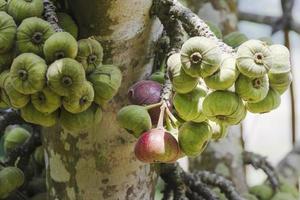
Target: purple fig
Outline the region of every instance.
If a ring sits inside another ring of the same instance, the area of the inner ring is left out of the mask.
[[[163,128],[156,128],[148,131],[142,134],[136,144],[135,147],[134,151],[137,158],[141,161],[147,163],[153,163],[158,162],[165,163],[174,162],[181,156],[181,152],[177,141],[173,135],[172,135]]]

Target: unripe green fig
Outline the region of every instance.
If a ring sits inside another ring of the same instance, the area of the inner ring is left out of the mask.
[[[10,194],[21,186],[22,186],[25,180],[25,177],[22,171],[19,169],[15,167],[6,167],[0,170],[0,186],[1,184],[0,191],[0,199],[4,199],[8,197]]]
[[[271,50],[264,42],[257,40],[250,40],[246,42],[245,42],[241,45],[239,47],[237,51],[237,66],[240,72],[246,76],[251,77],[260,77],[268,73],[268,72],[272,67],[273,62],[272,61],[273,58]]]
[[[235,84],[235,90],[238,95],[244,100],[253,103],[258,102],[262,100],[267,96],[269,89],[269,83],[268,76],[266,75],[256,78],[250,78],[241,74],[240,75]]]
[[[198,78],[192,77],[186,74],[182,68],[181,60],[181,56],[180,53],[175,53],[168,58],[167,63],[167,69],[169,73],[169,76],[171,80],[173,88],[177,93],[187,93],[192,91],[197,85],[199,81],[198,82]]]
[[[181,58],[182,66],[185,72],[189,75],[193,77],[202,77],[204,78],[211,75],[219,69],[221,60],[221,51],[217,45],[213,40],[203,37],[192,37],[186,41],[183,45],[181,49]]]
[[[246,114],[246,109],[241,98],[235,93],[230,91],[224,91],[218,90],[211,93],[206,96],[203,102],[203,112],[208,119],[217,123],[227,125],[234,125],[239,123],[245,118]]]
[[[248,193],[246,193],[241,196],[247,200],[259,200],[256,196]]]
[[[68,96],[64,97],[63,98],[63,105],[66,110],[71,113],[79,113],[83,111],[84,111],[90,107],[94,99],[94,90],[90,82],[86,81],[85,81],[79,89],[70,93]]]
[[[270,200],[298,200],[298,198],[295,198],[292,194],[288,193],[281,192],[277,192]]]
[[[98,67],[88,76],[88,80],[92,83],[95,93],[95,97],[94,100],[97,104],[102,105],[104,104],[113,98],[117,93],[122,81],[122,74],[119,68],[115,66],[111,65],[103,65],[99,67]]]
[[[92,127],[96,124],[100,122],[102,118],[102,110],[99,106],[95,105],[92,105],[86,110],[80,113],[74,114],[68,112],[64,109],[61,110],[60,121],[63,128],[64,129],[69,132],[74,134],[79,132],[85,129]]]
[[[259,200],[269,200],[271,199],[273,195],[273,191],[271,187],[270,186],[265,184],[260,184],[262,185],[257,185],[250,188],[249,190],[250,194],[252,194],[256,196]]]
[[[300,193],[298,191],[297,187],[294,185],[288,182],[284,179],[280,179],[279,191],[282,192],[291,194],[297,199],[299,199]]]
[[[38,92],[31,95],[31,102],[32,104],[35,108],[37,110],[40,112],[48,114],[52,113],[58,109],[61,105],[62,104],[61,99],[62,98],[46,86],[44,89]]]
[[[228,125],[220,124],[209,120],[208,122],[211,128],[212,132],[212,139],[214,140],[218,140],[223,138],[227,136],[228,129]]]
[[[64,32],[56,32],[48,38],[45,42],[43,50],[47,62],[50,63],[63,58],[71,58],[75,59],[77,55],[78,49],[78,45],[76,40],[70,33]]]
[[[161,84],[164,84],[165,80],[164,76],[164,72],[161,71],[157,71],[152,74],[151,75],[149,78],[149,80],[151,80],[157,82]]]
[[[290,72],[291,68],[290,57],[289,49],[282,45],[276,44],[274,45],[272,45],[269,47],[271,51],[272,55],[272,67],[269,72],[269,73],[274,74],[285,73]]]
[[[119,124],[121,127],[126,129],[126,130],[137,138],[143,133],[151,129],[152,125],[150,116],[145,107],[137,105],[130,105],[124,107],[118,112],[117,116],[117,120]]]
[[[58,113],[57,111],[49,114],[44,113],[40,112],[30,103],[25,106],[25,107],[20,109],[21,111],[21,116],[26,122],[35,124],[46,127],[50,127],[56,124],[57,123]]]
[[[35,149],[33,157],[34,157],[34,161],[41,166],[44,166],[45,164],[44,154],[44,150],[43,146],[40,146]]]
[[[7,4],[6,0],[0,0],[0,11],[6,11],[6,8]]]
[[[208,26],[210,30],[214,33],[217,38],[221,39],[223,37],[222,32],[218,26],[214,23],[210,21],[205,21],[205,22]]]
[[[293,78],[292,79],[292,74],[291,72],[288,72],[284,73],[270,73],[268,74],[270,86],[272,88],[281,94],[282,94],[289,88]]]
[[[223,42],[232,47],[232,48],[236,48],[240,46],[240,45],[248,40],[248,37],[244,34],[240,32],[232,32],[223,37]]]
[[[16,90],[23,94],[32,94],[43,89],[43,88],[46,83],[46,76],[47,66],[44,60],[40,57],[32,53],[24,53],[15,58],[14,60],[11,67],[10,73],[10,77],[13,85]]]
[[[185,94],[181,94],[177,93],[174,96],[173,100],[173,104],[180,118],[181,118],[186,121],[190,121],[201,122],[205,120],[206,118],[202,111],[202,103],[206,95],[207,94],[205,90],[198,86],[195,89],[190,92]]]
[[[4,149],[7,154],[19,146],[21,146],[31,135],[27,130],[19,126],[18,126],[16,127],[15,127],[6,132],[4,138]]]
[[[8,14],[12,16],[18,23],[27,18],[32,17],[41,17],[44,11],[43,0],[10,0],[8,1],[7,10]]]
[[[0,12],[0,52],[1,54],[6,53],[11,50],[14,44],[15,37],[17,29],[17,27],[12,17],[5,12],[1,11]]]
[[[186,122],[180,127],[179,132],[179,134],[178,139],[181,150],[188,156],[196,156],[203,152],[206,147],[212,136],[212,131],[210,125],[206,122],[197,123],[193,122]]]
[[[3,70],[9,69],[15,56],[13,51],[9,51],[9,52],[1,54],[0,55],[0,72],[5,71]]]
[[[24,20],[22,22],[18,28],[17,31],[17,42],[16,40],[18,50],[22,53],[33,53],[42,56],[44,55],[43,50],[44,44],[47,39],[56,32],[54,30],[51,25],[51,24],[46,21],[36,17],[32,17]]]
[[[76,61],[76,60],[69,58],[64,58],[54,62],[54,63],[49,66],[47,73],[47,79],[48,87],[54,92],[61,96],[68,96],[70,92],[74,91],[74,92],[80,89],[85,81],[85,73],[84,69],[81,64]]]
[[[86,73],[90,73],[94,70],[102,63],[103,57],[103,49],[101,45],[97,40],[90,38],[86,39],[82,39],[78,41],[78,53],[76,59],[76,60],[82,64],[86,72]]]
[[[255,103],[251,103],[249,102],[246,104],[247,110],[253,113],[266,113],[278,108],[281,102],[280,94],[275,90],[271,88],[270,87],[267,95],[264,99],[260,101]]]
[[[78,36],[78,28],[76,24],[70,15],[67,14],[62,12],[58,12],[57,15],[58,20],[58,24],[61,28],[67,32],[69,32],[76,40]]]
[[[204,79],[205,83],[209,88],[217,90],[225,90],[231,87],[239,76],[239,72],[237,68],[236,67],[236,59],[233,57],[229,55],[223,54],[222,56],[222,60],[220,65],[220,69],[212,75],[205,78]]]

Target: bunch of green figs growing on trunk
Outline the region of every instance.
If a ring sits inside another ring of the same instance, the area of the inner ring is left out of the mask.
[[[280,106],[281,96],[290,86],[292,79],[289,50],[284,46],[268,42],[264,39],[259,40],[249,39],[243,34],[236,31],[222,38],[225,43],[232,46],[234,53],[223,52],[216,41],[205,37],[193,37],[186,40],[179,51],[167,57],[165,69],[165,80],[162,81],[156,77],[164,72],[155,71],[149,78],[158,82],[143,80],[134,84],[127,94],[132,105],[126,106],[119,111],[117,119],[121,127],[138,139],[136,143],[135,151],[137,158],[143,162],[171,162],[183,156],[196,156],[202,153],[211,140],[219,140],[225,137],[230,126],[238,124],[245,119],[247,112],[260,114],[272,111]],[[151,118],[153,108],[159,113],[165,112],[163,129]],[[160,110],[164,102],[170,106],[164,110]],[[171,93],[166,98],[165,93],[172,88]],[[178,145],[174,145],[174,138]],[[180,151],[178,154],[178,146]],[[171,134],[173,139],[170,139]]]
[[[77,134],[84,130],[101,121],[103,108],[117,93],[122,81],[122,75],[120,69],[116,66],[103,64],[103,47],[94,37],[82,38],[77,41],[78,33],[78,28],[73,18],[69,14],[62,12],[57,13],[57,23],[59,30],[43,18],[44,8],[43,0],[35,0],[29,1],[21,0],[11,0],[0,3],[0,107],[4,109],[9,108],[19,109],[22,118],[27,122],[47,127],[53,126],[59,123],[66,131]]]

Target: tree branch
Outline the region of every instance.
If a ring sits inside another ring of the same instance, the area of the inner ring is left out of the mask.
[[[56,8],[52,2],[50,1],[52,0],[43,0],[44,6],[44,17],[52,26],[56,32],[63,32],[63,29],[59,27],[58,23],[58,19],[56,13]]]

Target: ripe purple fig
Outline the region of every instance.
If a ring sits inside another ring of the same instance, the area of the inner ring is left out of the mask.
[[[168,132],[163,128],[156,128],[148,131],[142,134],[136,144],[135,147],[134,151],[137,158],[141,161],[147,163],[153,163],[158,162],[165,163],[174,162],[180,157],[181,153],[177,140]]]

